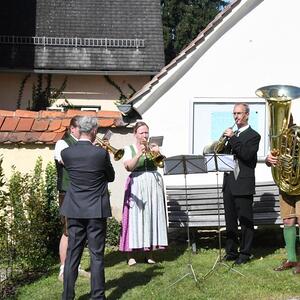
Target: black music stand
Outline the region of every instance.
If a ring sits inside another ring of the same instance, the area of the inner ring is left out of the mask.
[[[220,207],[221,203],[220,203],[219,178],[219,172],[229,172],[234,171],[235,167],[234,155],[220,154],[213,153],[211,154],[205,154],[207,168],[208,172],[216,172],[217,184],[217,202],[218,224],[218,241],[219,253],[211,270],[206,273],[203,278],[205,279],[208,276],[215,270],[217,266],[222,265],[239,274],[245,276],[244,274],[233,268],[233,265],[229,265],[223,262],[222,256],[221,233]]]
[[[184,176],[185,195],[186,207],[186,215],[187,219],[186,221],[187,237],[188,249],[191,250],[189,224],[189,211],[187,195],[187,174],[203,173],[207,173],[206,160],[204,156],[198,155],[178,155],[180,156],[175,156],[164,159],[164,175],[176,175],[183,174]],[[191,255],[187,266],[189,270],[188,272],[168,287],[170,287],[174,285],[186,277],[192,275],[196,283],[198,282],[193,267],[191,263]]]

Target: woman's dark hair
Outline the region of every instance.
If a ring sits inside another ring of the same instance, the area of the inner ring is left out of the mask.
[[[70,126],[77,127],[78,127],[78,121],[80,117],[81,116],[76,116],[72,117],[72,118],[70,122]]]
[[[136,133],[138,128],[142,126],[146,126],[149,130],[149,127],[146,123],[142,121],[138,121],[138,123],[137,121],[133,128],[133,132]]]

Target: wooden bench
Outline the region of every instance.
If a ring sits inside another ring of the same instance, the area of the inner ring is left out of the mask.
[[[174,186],[166,186],[167,206],[169,225],[170,228],[186,227],[187,223],[191,227],[198,227],[215,228],[219,226],[219,217],[220,219],[220,226],[225,226],[222,188],[221,184],[217,190],[217,185],[208,185],[204,186]],[[256,184],[256,193],[254,196],[254,202],[253,206],[254,212],[254,225],[268,225],[283,224],[280,217],[279,198],[279,194],[277,186],[272,182],[262,182]],[[218,214],[218,209],[220,212],[220,217]]]

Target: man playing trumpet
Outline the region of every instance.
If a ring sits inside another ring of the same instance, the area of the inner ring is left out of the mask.
[[[234,172],[224,172],[223,189],[222,188],[225,213],[226,231],[227,236],[226,245],[226,254],[224,259],[228,261],[233,261],[238,265],[246,263],[250,260],[252,244],[254,235],[253,214],[253,195],[255,192],[255,169],[257,161],[257,154],[259,147],[260,135],[248,125],[248,120],[250,111],[247,103],[235,103],[233,111],[233,117],[238,129],[235,133],[232,128],[225,129],[224,137],[226,137],[226,143],[221,153],[232,154],[235,156],[236,164]],[[241,227],[241,235],[239,241],[238,234],[238,221]]]

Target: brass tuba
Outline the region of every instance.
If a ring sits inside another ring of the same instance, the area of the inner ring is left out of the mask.
[[[290,112],[292,100],[300,97],[300,88],[286,85],[272,85],[260,88],[256,90],[256,95],[266,100],[268,104],[269,118],[269,133],[271,153],[273,155],[278,156],[278,164],[274,167],[272,167],[272,174],[275,182],[282,191],[290,195],[300,195],[300,127],[295,125],[290,125],[291,114]]]
[[[124,149],[117,149],[111,146],[111,145],[101,138],[100,138],[99,134],[96,134],[96,138],[95,138],[97,145],[98,143],[101,147],[106,149],[113,154],[115,162],[121,159],[124,155]]]

